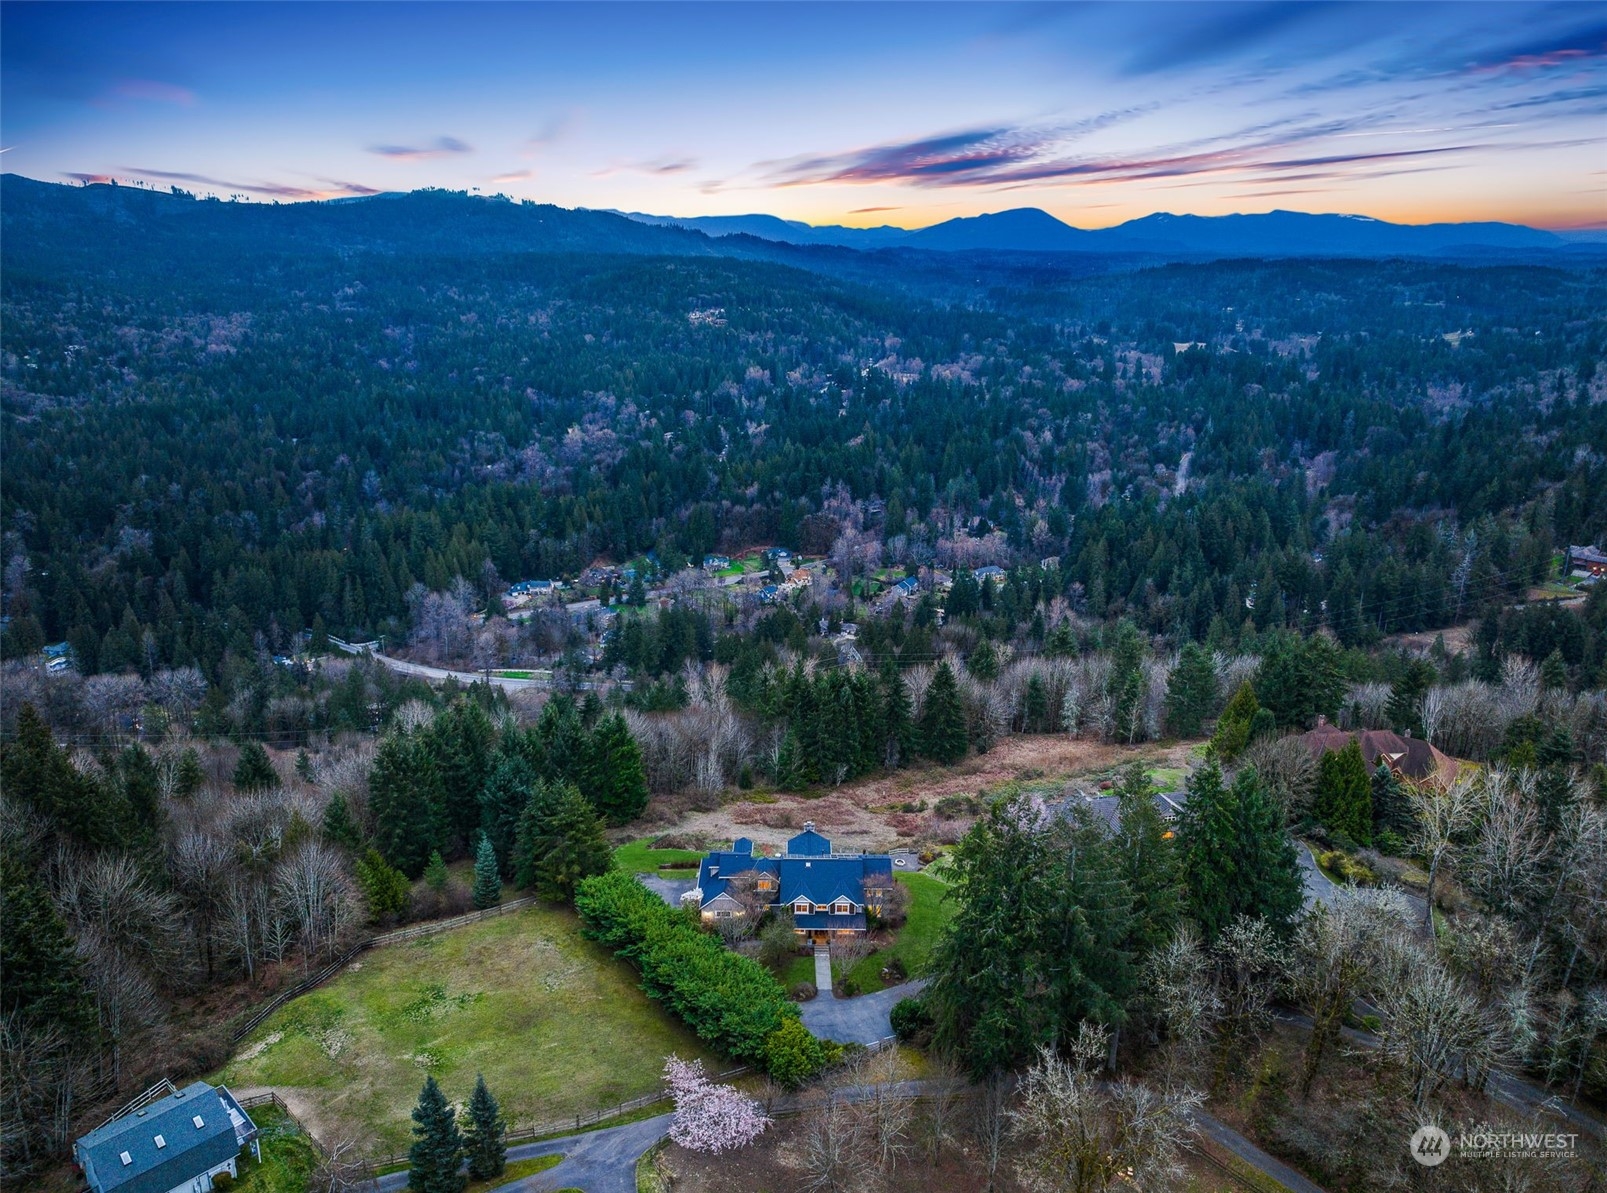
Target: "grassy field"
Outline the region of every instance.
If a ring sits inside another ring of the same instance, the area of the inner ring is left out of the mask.
[[[657,1090],[664,1056],[671,1051],[720,1065],[690,1034],[641,993],[630,968],[580,936],[576,919],[568,910],[536,907],[424,939],[370,951],[329,984],[286,1005],[252,1034],[218,1077],[236,1091],[274,1087],[320,1138],[371,1137],[380,1154],[395,1154],[410,1142],[410,1115],[426,1073],[434,1074],[450,1100],[465,1102],[478,1072],[483,1072],[511,1127],[597,1110]]]
[[[943,928],[954,912],[954,904],[943,897],[949,888],[940,879],[924,872],[897,875],[896,880],[909,889],[910,899],[906,922],[891,945],[865,958],[848,975],[857,985],[861,993],[872,993],[886,988],[879,971],[894,958],[901,960],[908,975],[916,976],[929,957]]]
[[[614,852],[615,864],[619,869],[633,873],[660,873],[660,866],[665,863],[685,863],[688,877],[695,872],[704,855],[698,851],[682,849],[654,849],[649,840],[644,838],[619,847]],[[671,876],[682,876],[679,870],[661,871]]]
[[[304,1193],[319,1160],[310,1142],[279,1107],[270,1105],[249,1111],[252,1121],[259,1129],[260,1162],[250,1158],[249,1151],[239,1163],[238,1193]]]

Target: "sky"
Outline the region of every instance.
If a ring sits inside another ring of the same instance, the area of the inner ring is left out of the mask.
[[[1607,6],[1597,3],[1263,3],[989,4],[33,3],[6,0],[0,7],[0,168],[50,182],[112,179],[262,201],[319,199],[434,186],[579,206],[682,216],[763,212],[817,224],[924,226],[953,217],[1034,205],[1080,227],[1103,227],[1158,211],[1207,215],[1280,209],[1361,214],[1408,223],[1494,219],[1560,229],[1607,226]]]

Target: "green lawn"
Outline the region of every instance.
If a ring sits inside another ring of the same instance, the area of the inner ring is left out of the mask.
[[[813,954],[795,956],[784,969],[780,979],[789,992],[796,984],[807,982],[812,984],[815,980],[815,971]]]
[[[614,852],[615,864],[619,869],[634,873],[659,873],[661,864],[685,862],[688,870],[695,872],[704,855],[698,851],[682,849],[654,849],[649,839],[644,838],[619,847]]]
[[[916,977],[927,961],[944,926],[953,915],[955,905],[944,897],[949,888],[940,879],[925,872],[898,874],[895,879],[909,888],[910,898],[906,923],[890,946],[868,956],[853,969],[849,976],[863,993],[872,993],[886,988],[879,971],[895,957],[901,960],[908,974]]]
[[[251,1158],[248,1150],[239,1164],[239,1181],[235,1187],[238,1193],[304,1193],[319,1160],[309,1140],[277,1106],[269,1105],[251,1110],[248,1115],[259,1129],[260,1162]]]
[[[535,907],[434,936],[371,951],[327,985],[284,1006],[254,1032],[218,1077],[237,1092],[263,1086],[299,1095],[315,1109],[305,1117],[314,1131],[373,1136],[378,1154],[402,1152],[410,1140],[410,1115],[426,1073],[434,1074],[450,1100],[464,1102],[482,1072],[512,1128],[602,1109],[658,1089],[665,1054],[703,1058],[717,1069],[719,1062],[687,1031],[641,993],[631,968],[580,936],[576,918],[566,909]]]

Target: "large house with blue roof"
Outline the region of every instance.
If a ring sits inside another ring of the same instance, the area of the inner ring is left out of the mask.
[[[836,854],[829,839],[815,831],[813,822],[806,822],[803,832],[790,839],[779,857],[756,855],[751,839],[737,838],[731,849],[712,852],[702,861],[696,888],[683,896],[683,902],[698,908],[706,923],[746,916],[762,901],[763,909],[784,908],[791,910],[798,935],[820,946],[834,937],[861,935],[867,931],[867,915],[879,915],[893,882],[893,865],[890,855]]]
[[[124,1113],[76,1140],[73,1155],[92,1193],[208,1193],[219,1173],[238,1178],[237,1157],[248,1143],[256,1150],[258,1130],[227,1088],[197,1081],[160,1099]]]

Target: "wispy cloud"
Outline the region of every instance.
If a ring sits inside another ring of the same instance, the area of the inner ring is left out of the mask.
[[[459,138],[451,136],[442,136],[426,144],[417,146],[386,144],[370,146],[369,152],[389,159],[405,161],[419,161],[472,153],[473,147]]]
[[[151,79],[130,78],[121,81],[112,88],[113,95],[123,98],[187,106],[195,105],[197,94],[188,88],[174,84]]]
[[[138,167],[122,167],[121,173],[143,179],[192,184],[228,193],[247,193],[296,200],[311,200],[380,193],[377,189],[366,185],[324,179],[322,187],[258,181],[250,182],[224,179],[199,173],[160,170]],[[87,181],[112,181],[111,176],[74,174],[68,176]]]
[[[884,212],[901,210],[904,208],[897,206],[884,205],[882,206],[872,206],[853,209],[848,214],[863,214]]]
[[[1209,15],[1204,21],[1192,21],[1145,40],[1125,64],[1122,72],[1129,76],[1141,76],[1202,66],[1241,56],[1330,10],[1333,5],[1292,0],[1281,0],[1275,3],[1218,7],[1202,5],[1195,10]]]
[[[696,158],[676,156],[666,156],[653,159],[615,164],[593,171],[593,177],[607,177],[623,172],[632,172],[664,177],[686,173],[697,169],[699,162]]]
[[[534,172],[528,169],[522,169],[493,176],[490,180],[491,184],[496,185],[528,180],[534,177]]]

